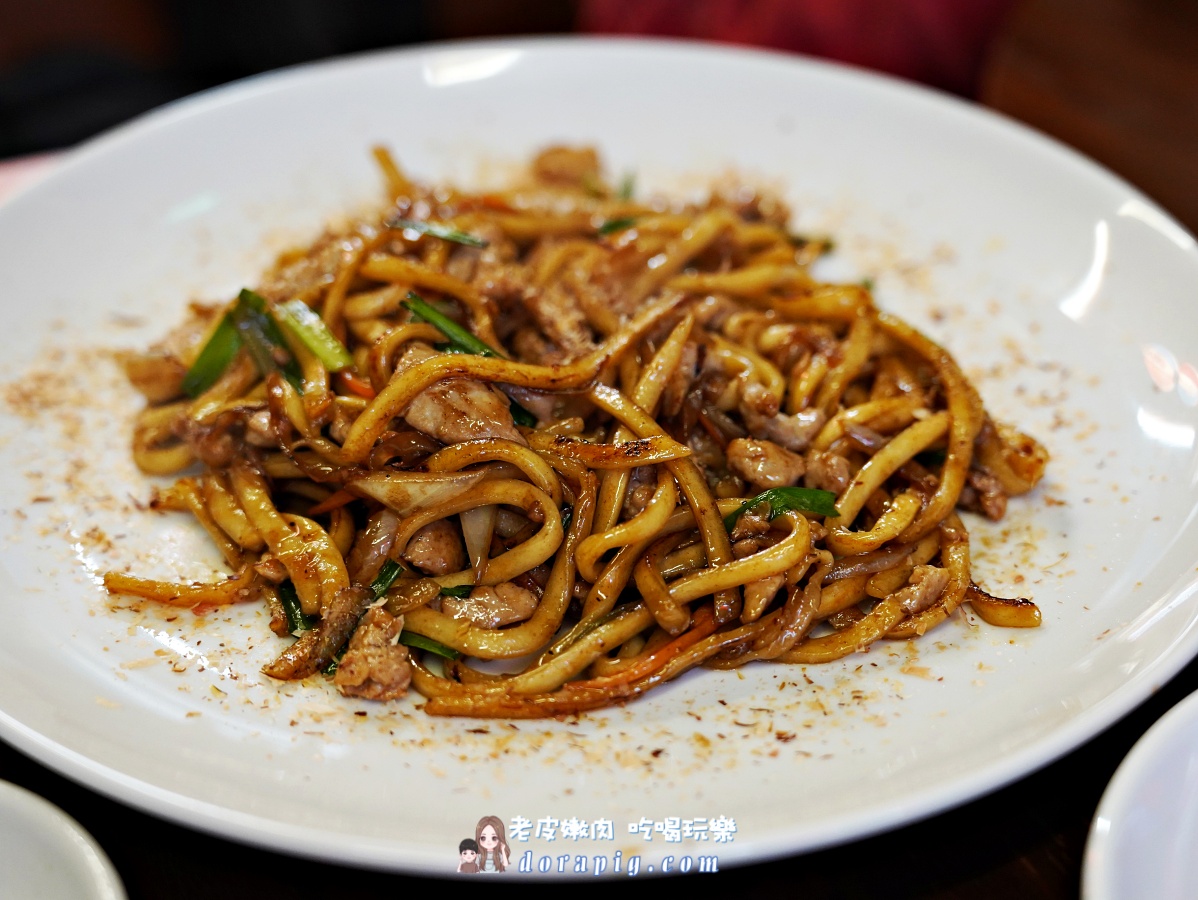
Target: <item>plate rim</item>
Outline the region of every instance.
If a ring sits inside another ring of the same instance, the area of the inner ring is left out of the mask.
[[[1127,830],[1127,824],[1117,824],[1116,819],[1124,819],[1134,798],[1134,791],[1145,781],[1145,777],[1162,754],[1198,725],[1198,690],[1194,690],[1168,709],[1142,734],[1120,762],[1100,797],[1088,830],[1083,857],[1082,876],[1082,895],[1085,900],[1120,900],[1116,890],[1116,873],[1112,854],[1121,833]],[[1198,759],[1198,754],[1190,753],[1191,759]]]
[[[10,781],[0,780],[0,810],[10,814],[15,812],[26,827],[45,837],[60,849],[68,849],[70,858],[85,869],[88,877],[91,900],[127,900],[124,887],[110,859],[96,840],[75,818],[36,792]]]
[[[71,149],[47,175],[17,189],[0,204],[0,217],[22,203],[36,202],[36,195],[48,183],[151,132],[225,104],[233,104],[310,80],[319,80],[336,71],[385,64],[398,58],[418,58],[460,49],[516,49],[533,53],[569,46],[593,49],[618,47],[648,53],[683,53],[756,61],[834,73],[852,83],[895,92],[1020,141],[1103,186],[1116,189],[1149,205],[1194,242],[1193,235],[1165,209],[1134,185],[1078,151],[1032,127],[995,110],[925,86],[842,63],[776,51],[691,40],[627,37],[546,36],[439,42],[353,54],[269,71],[178,99],[143,114]],[[810,852],[910,824],[977,800],[1031,774],[1072,752],[1135,709],[1198,655],[1198,629],[1191,627],[1169,654],[1158,657],[1096,703],[1051,732],[982,769],[951,779],[922,794],[916,805],[908,797],[871,810],[869,827],[861,827],[861,813],[841,815],[816,841],[806,837],[795,850],[795,830],[777,829],[747,847],[727,846],[728,864],[741,865]],[[44,736],[0,709],[0,736],[25,754],[83,785],[144,812],[243,843],[325,861],[433,875],[444,874],[430,863],[414,862],[412,850],[383,852],[392,842],[360,842],[361,854],[347,854],[345,844],[328,845],[319,829],[281,825],[277,820],[232,810],[133,777]],[[290,838],[287,847],[279,843],[280,835]]]

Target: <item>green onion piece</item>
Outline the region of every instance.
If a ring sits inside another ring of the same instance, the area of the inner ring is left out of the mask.
[[[769,519],[771,520],[788,511],[808,512],[829,517],[838,517],[839,513],[834,504],[836,496],[833,492],[816,489],[793,487],[786,487],[768,490],[746,501],[736,510],[725,517],[724,523],[729,532],[733,529],[738,518],[745,512],[763,503],[768,504],[770,508]]]
[[[805,247],[812,244],[820,244],[821,252],[825,254],[834,251],[836,245],[834,239],[828,236],[810,236],[793,233],[786,235],[792,245],[799,248]]]
[[[375,578],[370,584],[370,588],[376,599],[381,598],[390,588],[398,577],[402,575],[405,571],[402,565],[388,557],[384,562]],[[327,677],[335,674],[348,647],[343,647],[322,671]],[[407,643],[404,639],[404,635],[401,631],[400,641]]]
[[[627,201],[632,199],[635,189],[635,175],[631,172],[624,175],[616,195],[618,200]]]
[[[447,353],[471,355],[476,355],[465,350],[458,346],[448,342],[442,342],[434,344],[434,348],[440,352]]]
[[[458,659],[459,653],[432,639],[406,631],[402,631],[399,638],[400,642],[406,645],[429,651],[450,659]],[[370,587],[376,598],[382,597],[390,588],[396,579],[404,573],[404,568],[392,559],[386,559]],[[456,588],[441,588],[441,594],[457,597],[467,596],[473,588],[469,584]],[[334,661],[327,672],[336,670],[336,661]]]
[[[604,184],[594,173],[586,172],[581,177],[579,183],[585,192],[589,195],[596,198],[602,198],[607,196],[608,190]]]
[[[504,356],[429,304],[413,292],[409,292],[407,299],[402,303],[414,316],[433,325],[449,338],[449,343],[436,344],[436,349],[451,353],[461,353],[499,358]],[[516,425],[533,428],[539,423],[537,417],[518,403],[509,398],[509,410]]]
[[[419,319],[433,325],[445,335],[458,352],[491,357],[501,357],[498,352],[480,339],[426,302],[414,292],[409,292],[402,305]]]
[[[568,531],[571,523],[574,512],[573,506],[567,504],[562,506],[560,511],[562,528],[563,532]]]
[[[440,592],[442,596],[448,596],[458,598],[464,598],[469,596],[473,589],[474,585],[465,584],[456,586],[446,587],[442,587]]]
[[[487,241],[446,225],[402,218],[391,219],[386,224],[388,228],[400,230],[412,230],[444,240],[473,247],[484,248],[490,245]]]
[[[267,302],[260,294],[243,288],[230,314],[243,343],[255,362],[261,374],[266,375],[273,371],[279,371],[297,390],[302,391],[302,376],[298,366],[288,349],[276,322],[267,312]]]
[[[300,299],[295,299],[278,305],[274,309],[275,318],[290,329],[307,349],[311,351],[329,371],[334,372],[353,366],[353,358],[345,347],[328,328],[322,318]]]
[[[622,217],[604,222],[597,230],[598,235],[604,236],[630,228],[636,223],[636,219],[632,217]]]
[[[935,467],[943,465],[947,458],[947,451],[943,448],[934,448],[920,453],[915,456],[915,460],[926,467]]]
[[[866,276],[868,277],[863,278],[860,283],[862,287],[868,291],[873,292],[875,288],[875,281],[873,277]]]
[[[597,629],[615,620],[632,612],[640,606],[641,601],[626,603],[616,607],[604,615],[580,629],[581,622],[563,636],[549,649],[548,653],[557,656]]]
[[[532,428],[535,428],[538,423],[537,417],[517,402],[509,399],[509,410],[516,425]]]
[[[384,562],[375,578],[369,587],[376,599],[382,597],[390,588],[394,582],[404,571],[403,567],[393,559],[388,558]]]
[[[309,630],[315,626],[319,619],[318,615],[308,615],[303,612],[295,587],[291,581],[285,581],[278,586],[277,593],[283,608],[288,627],[290,633],[297,636],[301,633]]]
[[[404,630],[399,637],[399,642],[408,646],[434,653],[450,660],[456,660],[460,655],[457,651],[425,636]]]
[[[197,397],[213,385],[226,370],[241,346],[241,341],[238,331],[229,314],[226,313],[186,374],[182,383],[182,389],[189,397]]]

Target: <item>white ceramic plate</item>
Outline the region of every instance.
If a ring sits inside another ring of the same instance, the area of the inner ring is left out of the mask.
[[[62,811],[41,797],[15,785],[0,781],[0,896],[30,900],[65,898],[76,900],[125,900],[126,896],[120,881],[107,857],[85,830]]]
[[[1118,768],[1100,802],[1087,841],[1083,872],[1083,896],[1088,900],[1132,900],[1144,897],[1179,900],[1192,897],[1198,878],[1198,861],[1193,852],[1198,843],[1198,694],[1192,694],[1168,712],[1149,729]]]
[[[455,870],[459,843],[484,815],[503,819],[515,861],[626,871],[635,855],[642,873],[712,855],[721,867],[814,848],[895,826],[993,790],[1078,745],[1137,704],[1195,654],[1195,471],[1198,254],[1192,238],[1137,192],[1077,155],[995,115],[905,84],[791,57],[654,42],[537,41],[447,46],[352,59],[266,76],[171,106],[82,148],[54,176],[0,208],[4,308],[3,532],[0,611],[11,638],[0,661],[0,735],[40,760],[127,803],[233,838],[337,861],[438,874]],[[430,720],[406,702],[383,707],[345,702],[321,684],[275,685],[257,670],[279,647],[258,610],[203,616],[109,609],[95,575],[112,566],[200,579],[220,567],[210,545],[183,517],[155,517],[136,506],[150,491],[125,449],[136,401],[103,348],[145,345],[179,318],[188,297],[227,298],[288,242],[313,236],[330,215],[375,199],[381,188],[367,148],[381,140],[419,177],[482,184],[553,141],[596,143],[615,176],[634,171],[641,194],[672,185],[694,191],[726,172],[780,189],[796,208],[795,228],[836,234],[838,275],[875,278],[880,302],[941,339],[974,375],[991,410],[1043,439],[1055,456],[1044,484],[995,527],[971,520],[978,577],[996,593],[1032,594],[1045,613],[1042,629],[1015,633],[961,618],[915,644],[896,643],[842,663],[802,670],[764,665],[733,673],[696,672],[630,706],[568,722],[518,723]],[[552,841],[514,829],[519,819],[560,823]]]

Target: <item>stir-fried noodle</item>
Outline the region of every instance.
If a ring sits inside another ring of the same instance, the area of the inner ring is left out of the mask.
[[[788,232],[788,211],[776,200],[746,190],[714,195],[702,205],[640,201],[603,181],[593,151],[555,147],[536,157],[528,184],[495,194],[415,184],[379,149],[390,201],[380,213],[330,231],[308,248],[283,257],[258,287],[222,308],[194,307],[191,319],[151,351],[126,358],[128,375],[149,400],[132,437],[136,461],[147,474],[185,474],[155,497],[156,508],[190,511],[213,539],[235,574],[215,584],[178,584],[110,572],[108,590],[187,607],[245,602],[268,603],[281,652],[263,671],[277,680],[329,674],[342,694],[386,701],[417,689],[429,714],[516,717],[572,714],[634,697],[698,665],[727,669],[753,660],[818,664],[863,651],[878,639],[920,637],[966,603],[992,625],[1038,625],[1034,604],[989,596],[971,580],[969,541],[958,508],[1001,518],[1009,496],[1030,491],[1048,459],[1034,439],[992,421],[952,357],[909,325],[877,309],[866,285],[818,282],[809,267],[830,245]],[[519,672],[496,675],[476,660],[522,660]]]

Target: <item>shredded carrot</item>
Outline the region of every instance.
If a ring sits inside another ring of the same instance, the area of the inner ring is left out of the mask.
[[[377,394],[372,385],[348,370],[342,370],[336,374],[341,382],[342,387],[350,393],[366,399],[374,399]]]
[[[320,502],[311,507],[308,511],[308,516],[322,514],[344,506],[356,499],[356,495],[345,489],[341,489],[330,495]]]
[[[665,665],[684,651],[716,631],[719,625],[709,607],[703,607],[695,613],[691,629],[621,671],[610,676],[567,683],[559,691],[521,695],[504,695],[486,694],[431,697],[425,704],[425,712],[431,715],[471,715],[485,717],[535,718],[573,714],[637,696],[660,682]]]
[[[563,686],[563,691],[601,689],[629,683],[647,676],[660,669],[684,650],[711,634],[717,629],[718,625],[709,607],[705,606],[695,612],[691,627],[681,635],[638,660],[631,665],[611,675],[592,679],[569,682]]]
[[[479,198],[481,206],[488,209],[499,211],[512,211],[512,208],[508,201],[501,196],[496,194],[484,194]]]

